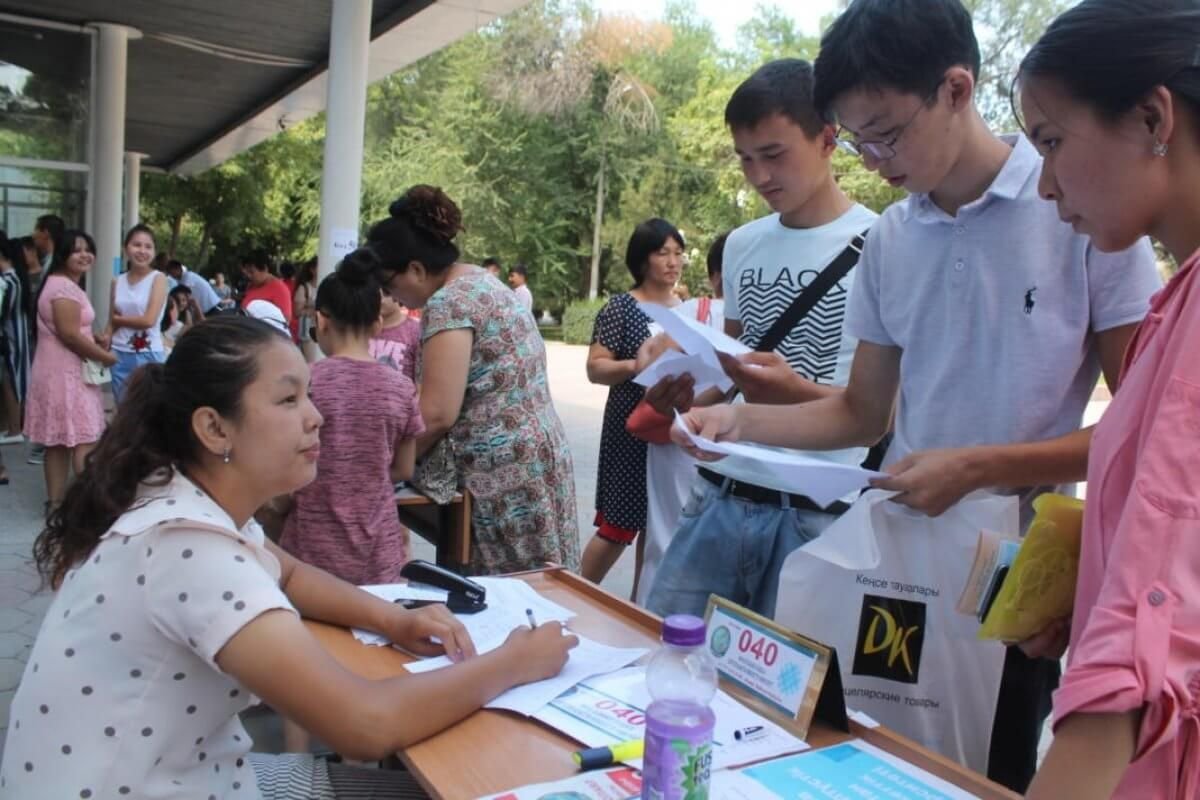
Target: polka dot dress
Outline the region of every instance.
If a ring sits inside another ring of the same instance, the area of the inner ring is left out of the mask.
[[[605,408],[601,438],[596,494],[596,509],[608,523],[628,530],[639,531],[644,529],[646,518],[646,443],[628,434],[625,428],[626,420],[643,396],[644,388],[629,380],[610,388]],[[604,346],[619,360],[634,359],[640,346],[650,337],[649,320],[637,307],[637,301],[631,294],[625,293],[612,297],[596,317],[592,342]]]
[[[246,759],[251,743],[236,714],[258,700],[215,665],[214,656],[243,626],[269,609],[293,609],[278,585],[280,563],[265,549],[262,531],[253,520],[239,531],[224,511],[181,474],[164,487],[143,489],[144,504],[122,515],[88,559],[69,573],[47,613],[10,710],[10,725],[0,772],[0,798],[119,798],[125,796],[167,798],[260,798],[254,770]]]

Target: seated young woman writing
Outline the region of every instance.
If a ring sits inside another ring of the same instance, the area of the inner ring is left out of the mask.
[[[315,478],[322,418],[308,397],[309,368],[290,340],[267,324],[241,316],[209,318],[180,338],[166,363],[147,365],[132,377],[125,400],[85,469],[37,541],[35,553],[41,574],[57,589],[13,702],[0,777],[0,798],[58,797],[251,798],[347,796],[371,784],[386,797],[421,796],[406,774],[328,765],[306,754],[278,757],[250,753],[251,741],[236,715],[261,698],[350,758],[375,760],[453,725],[511,686],[556,675],[577,640],[552,623],[516,631],[500,649],[476,656],[467,632],[442,605],[407,612],[290,556],[266,540],[251,513],[271,498],[300,488]],[[381,680],[365,680],[345,670],[304,627],[300,616],[377,631],[415,654],[448,653],[457,663],[448,669]]]

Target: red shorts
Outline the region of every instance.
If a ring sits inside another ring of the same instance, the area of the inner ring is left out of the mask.
[[[637,538],[639,531],[626,529],[613,525],[605,520],[602,512],[597,512],[594,523],[597,528],[597,536],[607,541],[627,546],[633,543]]]

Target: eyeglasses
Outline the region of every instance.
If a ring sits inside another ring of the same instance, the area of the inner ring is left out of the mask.
[[[880,161],[886,161],[895,157],[896,151],[895,146],[906,130],[915,120],[918,115],[933,101],[941,87],[940,82],[936,88],[927,96],[907,120],[895,130],[895,134],[886,140],[859,140],[857,136],[843,127],[839,127],[836,143],[845,151],[855,156],[862,157],[869,156]]]

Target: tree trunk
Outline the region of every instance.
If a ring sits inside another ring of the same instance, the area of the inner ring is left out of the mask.
[[[605,196],[606,158],[602,152],[597,181],[596,208],[595,212],[589,289],[588,296],[589,300],[597,299],[599,287],[599,274],[601,251],[601,232],[603,220]]]
[[[210,228],[206,225],[203,231],[202,237],[195,267],[199,271],[206,263],[208,259],[208,252],[210,248],[211,240]]]
[[[184,215],[181,212],[172,219],[171,226],[171,236],[167,252],[169,259],[175,259],[178,245],[181,234],[181,231]]]

